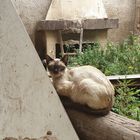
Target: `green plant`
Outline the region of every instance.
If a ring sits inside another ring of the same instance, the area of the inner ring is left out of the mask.
[[[114,105],[112,110],[117,113],[121,115],[126,116],[132,119],[134,119],[138,121],[140,121],[140,99],[139,101],[140,95],[140,89],[133,88],[129,88],[130,85],[133,84],[131,81],[124,80],[123,82],[119,81],[120,83],[120,87],[117,87],[116,90],[117,96],[116,94]]]
[[[100,44],[98,43],[91,44],[86,46],[86,49],[84,49],[83,53],[76,55],[78,56],[72,57],[71,56],[70,61],[69,66],[86,65],[92,65],[96,67],[101,70],[101,71],[107,75],[113,75],[124,74],[122,75],[130,74],[134,74],[140,73],[140,45],[138,36],[131,35],[121,44],[107,43],[105,49],[101,49]]]

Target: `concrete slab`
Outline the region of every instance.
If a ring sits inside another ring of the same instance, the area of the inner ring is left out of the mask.
[[[26,137],[39,137],[44,135],[49,130],[60,140],[79,140],[71,124],[52,85],[47,75],[45,70],[42,65],[39,58],[27,33],[24,27],[13,6],[11,0],[0,0],[0,140],[7,136],[16,137]]]
[[[100,19],[107,18],[107,15],[104,6],[102,2],[102,0],[88,0],[84,1],[80,0],[52,0],[52,2],[48,11],[46,18],[46,20],[73,20],[90,19]]]

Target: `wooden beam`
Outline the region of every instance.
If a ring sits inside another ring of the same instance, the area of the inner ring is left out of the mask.
[[[82,51],[82,47],[83,39],[83,28],[81,28],[80,36],[79,45],[79,53],[83,52]]]
[[[61,55],[64,56],[64,55],[65,51],[64,53],[63,43],[62,34],[61,30],[58,31],[60,43]]]
[[[44,20],[40,21],[37,25],[37,30],[65,30],[73,28],[81,29],[81,28],[89,30],[104,29],[118,28],[118,19],[84,19],[86,20],[81,20],[81,22],[78,21],[80,20]]]
[[[131,80],[133,83],[134,84],[128,86],[131,87],[140,87],[140,74],[135,74],[131,75],[121,75],[107,76],[107,77],[114,86],[120,86],[119,80],[120,81],[127,80]]]
[[[140,122],[133,120],[127,118],[119,115],[115,113],[111,112],[108,115],[104,116],[101,117],[88,114],[78,111],[71,109],[66,108],[66,109],[71,121],[72,121],[74,127],[78,134],[80,138],[80,140],[140,140]]]

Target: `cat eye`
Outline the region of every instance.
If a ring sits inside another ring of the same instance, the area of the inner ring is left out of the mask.
[[[61,72],[65,70],[65,67],[60,65],[51,65],[47,67],[49,68],[47,69],[51,72],[52,72],[56,73]]]
[[[65,69],[65,67],[61,67],[60,69],[59,67],[59,71],[64,71]]]
[[[51,71],[55,70],[54,69],[54,66],[50,65],[49,67],[48,65],[48,70]]]

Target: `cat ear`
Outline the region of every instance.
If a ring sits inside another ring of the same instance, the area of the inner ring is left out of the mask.
[[[67,67],[68,59],[68,55],[64,55],[61,59],[61,60]]]
[[[48,55],[46,55],[46,64],[48,65],[50,61],[51,61],[55,60]]]
[[[46,59],[43,59],[42,62],[43,65],[46,70],[47,65],[46,60]]]

